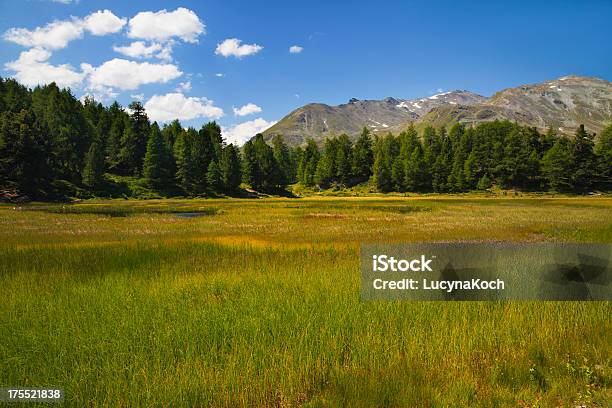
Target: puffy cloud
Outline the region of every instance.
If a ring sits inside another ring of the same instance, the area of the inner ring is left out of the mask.
[[[114,46],[113,50],[124,55],[134,58],[151,58],[153,57],[164,60],[171,60],[171,55],[172,49],[170,44],[163,45],[159,43],[154,42],[147,46],[145,42],[141,41],[136,41],[127,46]]]
[[[115,33],[121,30],[128,20],[125,18],[120,18],[116,16],[109,10],[104,10],[95,12],[85,17],[83,24],[84,28],[92,34],[98,36],[102,36],[108,34]]]
[[[258,106],[252,103],[249,103],[239,108],[233,108],[233,111],[236,116],[246,116],[251,114],[258,113],[262,112],[262,109]]]
[[[253,120],[234,125],[228,128],[222,128],[222,133],[227,142],[239,145],[243,144],[258,133],[260,133],[277,123],[276,121],[271,121],[269,122],[261,118],[258,118]]]
[[[47,62],[51,55],[50,51],[39,48],[33,48],[27,51],[21,52],[18,59],[4,64],[7,70],[15,72],[14,76],[18,81],[27,86],[35,86],[55,82],[60,87],[74,87],[81,84],[85,74],[77,72],[68,64],[57,65],[53,65]]]
[[[255,44],[240,44],[242,43],[241,39],[233,38],[231,39],[227,39],[217,45],[215,52],[215,54],[220,55],[227,57],[233,56],[239,58],[257,53],[263,49],[263,47],[259,45]]]
[[[223,73],[215,73],[215,76],[220,78],[225,77],[225,74]]]
[[[65,48],[69,42],[75,39],[82,38],[84,31],[88,31],[94,35],[102,35],[117,32],[126,24],[126,19],[120,19],[108,10],[94,12],[83,19],[75,18],[68,20],[56,20],[42,27],[38,27],[32,30],[21,28],[11,28],[6,31],[3,36],[5,40],[13,42],[26,47],[39,47],[53,50]]]
[[[142,93],[138,94],[131,94],[130,97],[131,98],[135,100],[141,101],[144,100],[144,94]]]
[[[163,41],[177,37],[187,42],[193,43],[197,42],[197,37],[201,34],[205,34],[205,26],[194,12],[186,8],[180,7],[175,10],[170,12],[164,9],[157,12],[140,12],[130,19],[128,36],[132,38],[139,38],[148,40]]]
[[[93,67],[88,64],[82,64],[81,67],[88,77],[89,88],[99,90],[109,88],[114,88],[124,90],[133,90],[144,84],[159,83],[164,83],[177,78],[183,74],[176,65],[170,64],[153,64],[146,62],[140,63],[123,59],[114,58],[97,67]]]
[[[11,28],[4,33],[3,37],[5,40],[13,42],[26,47],[41,47],[49,49],[58,49],[65,48],[71,40],[83,37],[83,28],[81,22],[77,20],[71,21],[54,21],[43,27],[38,27],[33,30],[29,30],[24,28]]]
[[[294,45],[289,48],[289,52],[293,54],[301,53],[303,51],[303,47],[296,45]]]
[[[190,97],[186,97],[181,93],[176,92],[163,95],[155,95],[148,100],[144,106],[149,118],[154,121],[167,122],[175,119],[184,120],[189,120],[202,117],[213,119],[217,119],[225,115],[222,109],[213,105],[213,101],[206,98]]]

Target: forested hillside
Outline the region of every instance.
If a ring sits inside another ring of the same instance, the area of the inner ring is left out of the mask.
[[[240,194],[242,182],[258,191],[277,192],[294,183],[322,188],[347,187],[369,182],[380,192],[458,192],[488,189],[494,185],[501,188],[541,191],[583,192],[612,189],[612,125],[596,136],[580,125],[573,137],[558,135],[551,129],[546,133],[506,121],[497,121],[469,126],[457,124],[449,129],[426,127],[420,136],[413,126],[398,135],[374,136],[365,128],[355,143],[346,135],[328,138],[321,149],[310,138],[304,146],[290,147],[277,135],[269,145],[262,135],[257,135],[241,148],[224,142],[220,127],[212,121],[198,129],[184,128],[177,120],[161,126],[150,122],[141,103],[133,102],[126,109],[115,103],[107,107],[90,99],[81,102],[68,91],[53,84],[31,90],[10,79],[0,80],[0,194],[5,198],[59,199],[69,197],[112,196],[203,196]]]

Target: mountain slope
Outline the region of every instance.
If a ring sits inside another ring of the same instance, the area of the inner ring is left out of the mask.
[[[308,104],[292,112],[263,133],[269,139],[278,134],[283,135],[286,141],[291,144],[301,144],[309,137],[321,142],[325,137],[345,133],[353,136],[358,134],[364,126],[375,132],[389,131],[394,130],[398,127],[418,120],[433,108],[446,105],[470,105],[484,102],[487,98],[467,91],[451,91],[425,98],[410,100],[393,98],[389,97],[382,100],[363,100],[351,99],[348,103],[335,106],[331,106],[323,104]]]
[[[495,94],[483,104],[468,106],[444,106],[433,109],[420,120],[421,124],[431,124],[435,126],[446,125],[458,122],[465,123],[474,123],[499,119],[506,119],[543,129],[551,126],[560,133],[573,133],[580,124],[584,124],[589,131],[600,132],[612,119],[612,83],[601,79],[584,77],[570,76],[538,84],[506,89]]]
[[[375,133],[390,131],[396,133],[404,129],[411,123],[417,123],[420,128],[427,125],[446,126],[459,122],[467,124],[506,119],[527,125],[545,129],[551,126],[561,133],[573,133],[579,124],[584,124],[589,131],[600,132],[612,119],[612,83],[601,79],[575,76],[568,76],[538,84],[528,85],[505,89],[488,98],[466,91],[451,91],[425,98],[411,100],[388,98],[381,100],[362,100],[352,99],[346,104],[331,106],[323,104],[308,104],[294,111],[263,133],[269,139],[280,133],[292,145],[303,144],[307,137],[321,142],[328,136],[346,133],[354,138],[365,126]]]

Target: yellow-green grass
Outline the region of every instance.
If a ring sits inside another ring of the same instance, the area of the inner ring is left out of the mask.
[[[608,302],[365,302],[360,299],[359,247],[362,243],[427,241],[612,242],[612,199],[604,197],[578,198],[460,198],[450,197],[400,198],[396,197],[223,200],[88,201],[70,206],[43,204],[0,206],[0,386],[59,386],[65,389],[68,406],[397,406],[420,407],[457,406],[610,406],[612,402],[612,303]],[[201,217],[183,218],[176,212],[204,212]]]

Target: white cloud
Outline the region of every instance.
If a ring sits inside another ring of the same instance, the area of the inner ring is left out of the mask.
[[[294,45],[289,48],[289,52],[293,54],[301,53],[303,51],[303,47],[296,45]]]
[[[221,108],[214,106],[213,101],[206,98],[186,97],[181,93],[176,92],[163,95],[155,95],[148,100],[144,106],[149,118],[154,121],[167,122],[175,119],[184,120],[189,120],[202,117],[213,119],[217,119],[223,116],[224,112]]]
[[[263,47],[259,45],[255,44],[242,44],[241,46],[242,41],[233,37],[232,39],[227,39],[217,45],[215,52],[215,54],[224,56],[225,57],[233,56],[239,58],[257,53],[263,49]]]
[[[105,9],[105,10],[92,13],[83,20],[83,27],[92,34],[98,36],[102,36],[108,34],[115,33],[121,30],[128,20],[125,18],[120,18],[116,16],[109,10]]]
[[[119,31],[126,24],[126,19],[120,19],[108,10],[94,12],[83,19],[73,17],[69,20],[56,20],[42,27],[38,27],[32,30],[21,28],[11,28],[6,31],[3,36],[5,40],[13,42],[26,47],[39,47],[52,50],[65,48],[70,41],[83,37],[84,30],[96,35],[103,35]]]
[[[222,132],[223,136],[228,143],[233,143],[239,145],[243,144],[258,133],[260,133],[277,123],[276,121],[271,121],[269,122],[261,118],[258,118],[253,120],[234,125],[228,128],[222,128]]]
[[[246,116],[251,114],[258,113],[262,112],[262,108],[252,103],[249,103],[239,108],[233,108],[234,115],[239,116]]]
[[[39,48],[33,48],[29,50],[21,52],[18,59],[4,64],[7,70],[15,72],[14,77],[21,83],[27,86],[33,86],[46,84],[54,82],[60,87],[74,87],[81,84],[85,74],[77,72],[68,64],[57,65],[53,65],[47,62],[51,55],[50,51]]]
[[[186,8],[180,7],[175,10],[170,12],[164,9],[157,12],[140,12],[130,19],[128,36],[131,38],[139,38],[148,40],[163,41],[176,37],[181,39],[186,42],[195,43],[199,34],[205,34],[205,26],[194,12]]]
[[[138,94],[131,94],[130,97],[131,98],[135,100],[141,101],[144,100],[144,94],[142,93]]]
[[[114,51],[133,58],[151,58],[153,57],[167,61],[171,59],[171,53],[172,51],[171,44],[167,44],[163,45],[159,43],[154,42],[149,45],[142,41],[136,41],[126,46],[113,46]]]
[[[99,90],[109,88],[125,90],[133,90],[144,84],[159,83],[164,83],[177,78],[183,74],[176,65],[170,64],[152,64],[148,62],[144,62],[140,63],[123,59],[114,58],[97,67],[93,67],[88,64],[82,64],[81,67],[88,76],[89,89]]]
[[[176,90],[178,92],[187,92],[191,90],[192,86],[192,85],[191,81],[187,81],[183,82],[180,82],[177,87]]]
[[[13,42],[26,47],[41,47],[49,49],[58,49],[65,48],[70,41],[82,37],[83,33],[82,25],[76,20],[70,21],[54,21],[43,27],[38,27],[31,31],[24,28],[11,28],[4,33],[3,37],[5,40]]]
[[[215,76],[220,78],[225,77],[225,74],[223,73],[216,73]]]

